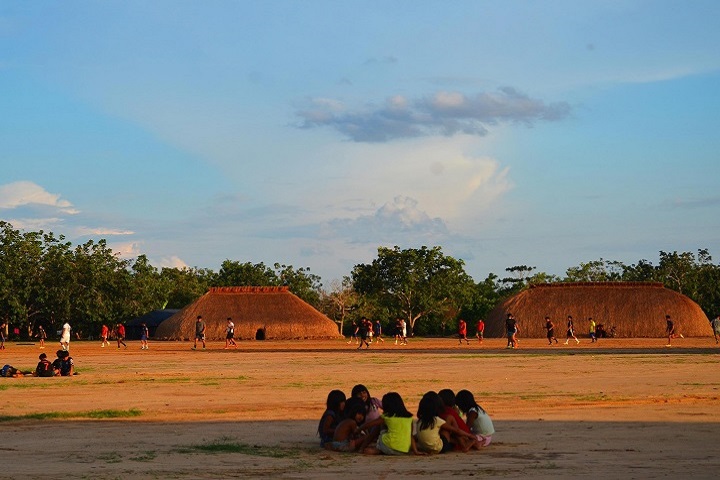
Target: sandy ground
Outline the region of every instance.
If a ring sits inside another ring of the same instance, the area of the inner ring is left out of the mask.
[[[100,348],[98,342],[75,342],[70,347],[79,374],[71,378],[36,378],[0,379],[0,449],[3,459],[0,478],[199,478],[335,478],[348,475],[375,478],[427,477],[444,478],[463,476],[518,478],[716,478],[720,473],[720,349],[711,338],[676,339],[668,349],[664,339],[603,339],[596,344],[546,346],[545,340],[523,339],[518,350],[507,350],[503,339],[487,339],[484,344],[459,345],[453,339],[414,339],[405,347],[388,342],[360,351],[342,341],[285,341],[241,342],[237,350],[222,350],[223,344],[209,343],[207,351],[192,351],[188,342],[152,342],[149,350],[140,350],[138,342],[129,342],[129,349]],[[355,383],[364,383],[377,398],[389,391],[400,392],[412,412],[424,392],[443,388],[470,389],[493,418],[497,432],[492,445],[477,453],[395,458],[332,453],[321,450],[315,433],[328,391],[337,387],[349,393]],[[31,370],[37,361],[38,345],[10,343],[0,354],[0,362]],[[92,420],[86,412],[139,410],[136,417]],[[78,418],[32,419],[24,415],[50,413]],[[52,357],[57,344],[49,344],[45,351]]]

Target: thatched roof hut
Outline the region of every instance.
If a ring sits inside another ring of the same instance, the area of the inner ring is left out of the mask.
[[[235,325],[235,339],[263,339],[336,338],[340,336],[335,323],[303,300],[291,293],[287,287],[213,287],[204,295],[159,325],[155,333],[155,338],[173,340],[188,340],[194,338],[196,318],[201,315],[206,324],[206,339],[211,340],[225,339],[226,333],[227,318],[231,317]]]
[[[701,336],[711,334],[708,318],[697,303],[682,294],[664,287],[662,283],[636,282],[587,282],[583,283],[559,283],[534,285],[501,303],[491,312],[486,320],[486,335],[492,337],[505,336],[505,320],[507,313],[512,313],[520,326],[520,336],[528,338],[546,337],[544,316],[549,316],[554,323],[556,336],[564,338],[567,315],[572,315],[576,334],[586,335],[589,330],[589,317],[593,318],[597,324],[603,324],[607,330],[615,326],[620,337],[662,337],[665,331],[665,315],[670,315],[675,324],[677,331],[686,336]]]

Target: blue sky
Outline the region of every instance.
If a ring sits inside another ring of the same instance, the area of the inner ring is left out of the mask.
[[[446,254],[465,260],[467,270],[477,281],[519,263],[561,276],[569,266],[601,258],[632,263],[644,258],[656,263],[658,251],[694,251],[703,247],[720,256],[720,28],[720,2],[714,1],[328,1],[100,1],[32,2],[7,0],[0,3],[0,218],[21,229],[54,231],[77,243],[102,238],[128,258],[145,253],[156,266],[195,266],[217,270],[224,259],[308,267],[328,284],[376,257],[378,246],[414,247],[440,245]]]

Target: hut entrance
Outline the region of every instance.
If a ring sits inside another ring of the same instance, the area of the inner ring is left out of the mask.
[[[255,338],[257,340],[265,340],[266,336],[265,335],[265,329],[261,328],[257,330]]]

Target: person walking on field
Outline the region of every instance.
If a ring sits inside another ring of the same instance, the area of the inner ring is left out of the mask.
[[[107,346],[109,346],[108,337],[109,333],[109,329],[107,325],[103,324],[101,328],[101,333],[100,335],[102,340],[101,347],[103,348]]]
[[[4,321],[0,326],[0,350],[4,350],[6,347],[5,348],[6,335],[5,330],[6,332],[7,325]]]
[[[197,350],[197,343],[199,339],[202,343],[203,350],[206,349],[206,342],[205,337],[206,325],[201,316],[199,315],[197,318],[195,328],[196,331],[193,350]]]
[[[597,342],[596,331],[596,324],[592,317],[590,317],[589,320],[589,335],[591,339],[591,343]]]
[[[469,346],[470,343],[467,337],[467,324],[464,319],[460,319],[458,323],[459,344],[461,344],[464,339]]]
[[[563,344],[567,345],[571,337],[575,340],[578,345],[580,342],[577,338],[574,333],[574,327],[573,320],[572,316],[568,315],[567,320],[566,342]]]
[[[71,330],[71,326],[67,322],[63,324],[61,336],[60,345],[63,351],[69,351],[70,335]]]
[[[666,315],[666,333],[668,337],[668,342],[666,346],[669,347],[671,346],[671,339],[676,338],[684,338],[683,334],[677,333],[673,322],[670,315]]]
[[[716,344],[720,343],[720,315],[718,315],[710,322],[713,329],[714,337],[716,341]]]
[[[557,339],[554,335],[554,324],[551,320],[549,316],[546,316],[545,319],[546,324],[545,327],[547,331],[547,338],[550,346],[551,345],[552,345],[553,340],[557,345],[558,341]]]
[[[373,325],[373,333],[375,338],[379,341],[383,343],[384,343],[384,340],[381,335],[382,335],[382,326],[380,320],[376,320],[374,324]]]
[[[237,345],[234,339],[234,324],[232,321],[231,317],[227,317],[226,336],[226,344],[224,349],[228,349],[231,346],[237,349]]]
[[[126,333],[124,325],[122,323],[118,323],[116,326],[116,332],[117,348],[120,349],[121,343],[127,350],[127,345],[124,341]]]
[[[482,344],[484,339],[484,337],[485,323],[483,319],[479,319],[477,323],[477,331],[476,336],[479,340],[479,343]]]

